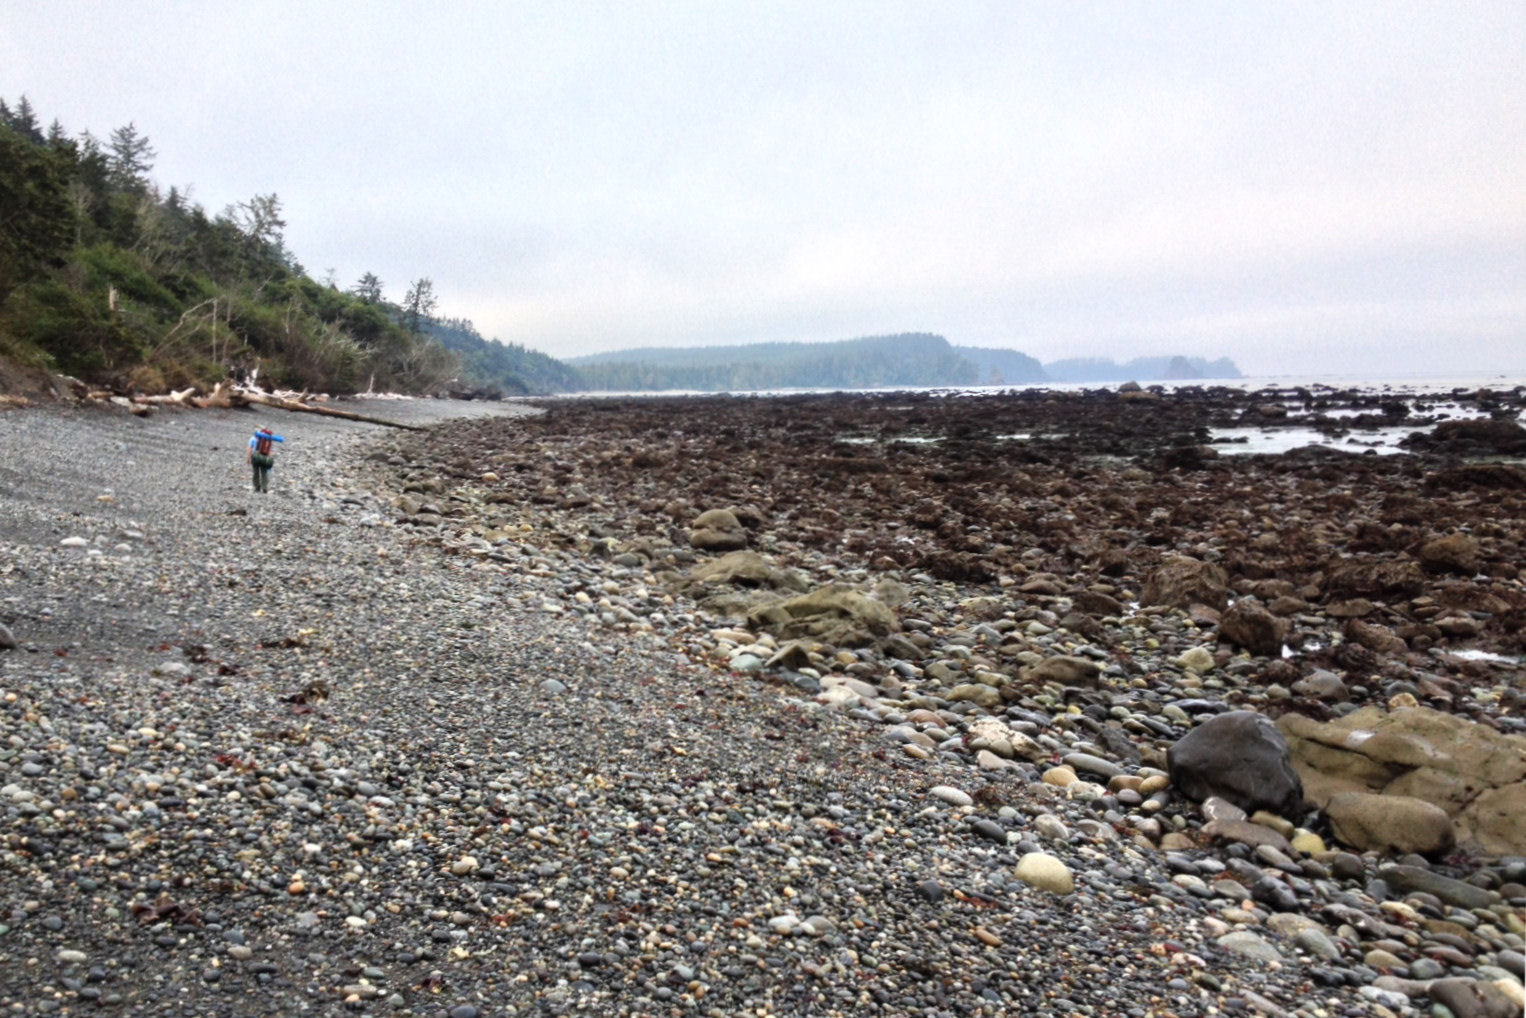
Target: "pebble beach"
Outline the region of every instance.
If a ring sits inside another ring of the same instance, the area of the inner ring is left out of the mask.
[[[1166,396],[1139,391],[986,401],[901,396],[508,403],[384,399],[346,405],[421,431],[273,410],[166,410],[138,418],[117,407],[39,406],[0,413],[0,773],[0,1013],[24,1015],[631,1015],[1452,1016],[1521,1015],[1526,902],[1523,535],[1522,391],[1407,402],[1364,393]],[[1257,812],[1174,784],[1170,748],[1210,720],[1253,711],[1290,746],[1311,803]],[[1243,421],[1331,430],[1414,424],[1403,455],[1307,451],[1238,457],[1208,441],[1215,428]],[[256,423],[283,434],[269,495],[252,493],[242,450]],[[1403,808],[1420,819],[1397,834],[1370,817]],[[1428,823],[1440,825],[1428,842],[1395,840]],[[1462,745],[1484,748],[1465,781]]]

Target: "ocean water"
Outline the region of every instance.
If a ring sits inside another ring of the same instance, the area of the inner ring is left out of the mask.
[[[1138,380],[1141,385],[1152,388],[1158,386],[1167,392],[1195,388],[1231,388],[1251,392],[1266,389],[1291,390],[1306,389],[1315,394],[1355,390],[1372,393],[1405,396],[1473,393],[1480,389],[1508,390],[1526,386],[1526,370],[1492,374],[1423,376],[1323,375],[1250,376],[1241,378],[1161,381]],[[1123,382],[1054,382],[956,387],[916,387],[856,389],[830,387],[720,392],[704,390],[613,391],[561,394],[551,399],[677,397],[729,395],[759,397],[841,393],[866,394],[902,391],[969,397],[1029,390],[1073,392],[1119,387]]]

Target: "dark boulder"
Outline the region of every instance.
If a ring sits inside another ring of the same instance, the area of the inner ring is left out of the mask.
[[[1329,566],[1325,586],[1327,595],[1340,598],[1364,597],[1379,599],[1400,599],[1416,596],[1424,590],[1425,578],[1418,564],[1412,560],[1384,559],[1368,557],[1351,557],[1332,561]]]
[[[1186,796],[1201,801],[1216,795],[1249,812],[1262,809],[1293,818],[1303,810],[1304,795],[1301,781],[1291,764],[1288,744],[1270,720],[1254,711],[1233,711],[1208,718],[1172,746],[1167,755],[1170,778],[1174,786]]]
[[[1186,556],[1172,555],[1164,558],[1146,581],[1141,597],[1143,604],[1187,608],[1197,602],[1222,611],[1227,605],[1229,595],[1227,574],[1220,566]]]
[[[1429,491],[1458,491],[1476,488],[1503,490],[1526,491],[1526,470],[1516,465],[1499,463],[1475,463],[1438,471],[1427,475],[1424,484]]]
[[[1433,434],[1435,441],[1444,447],[1454,447],[1461,446],[1467,449],[1500,453],[1526,452],[1526,429],[1514,421],[1499,419],[1469,419],[1443,422],[1436,425]]]
[[[1238,601],[1222,615],[1219,625],[1220,638],[1257,656],[1276,657],[1280,655],[1288,629],[1288,622],[1274,615],[1254,599],[1247,598]]]
[[[1454,573],[1470,576],[1480,571],[1482,567],[1479,542],[1469,535],[1457,533],[1444,536],[1423,544],[1418,551],[1418,558],[1425,571],[1433,573]]]

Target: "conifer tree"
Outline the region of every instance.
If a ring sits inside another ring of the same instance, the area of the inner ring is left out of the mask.
[[[108,165],[113,185],[124,190],[137,190],[143,187],[156,155],[146,136],[140,134],[132,122],[112,132],[109,147]]]
[[[403,308],[403,325],[415,336],[422,334],[424,324],[432,315],[438,302],[434,293],[432,280],[427,277],[422,277],[413,283],[405,296]]]
[[[366,272],[357,282],[350,292],[368,304],[379,304],[383,301],[382,282],[373,272]]]

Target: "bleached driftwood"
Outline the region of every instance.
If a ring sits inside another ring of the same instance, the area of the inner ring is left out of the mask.
[[[409,430],[423,430],[421,427],[339,409],[316,403],[311,403],[273,394],[247,390],[239,390],[237,394],[246,402],[264,405],[292,411],[312,413]]]
[[[137,404],[156,405],[170,405],[187,406],[196,389],[192,387],[177,392],[161,395],[133,396],[132,401]]]
[[[155,407],[168,405],[186,407],[227,409],[255,405],[267,406],[294,412],[311,413],[408,430],[423,430],[420,426],[403,423],[328,406],[329,395],[285,390],[266,392],[249,383],[240,384],[225,380],[218,383],[209,394],[198,396],[194,387],[161,395],[140,395],[129,398],[104,390],[90,390],[77,380],[60,377],[59,381],[71,384],[80,398],[97,402],[109,402],[123,407],[140,416],[150,414]]]

